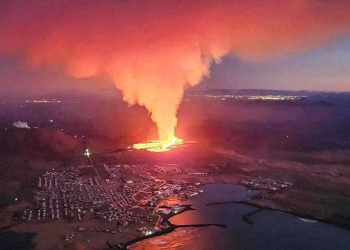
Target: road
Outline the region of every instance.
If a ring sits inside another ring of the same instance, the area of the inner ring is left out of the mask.
[[[92,158],[91,154],[90,156],[85,156],[85,157],[90,165],[92,166],[95,172],[100,183],[107,195],[113,207],[116,208],[118,207],[118,205],[115,201],[111,195],[109,191],[104,183],[103,179],[102,179],[97,170],[97,166],[93,159]]]

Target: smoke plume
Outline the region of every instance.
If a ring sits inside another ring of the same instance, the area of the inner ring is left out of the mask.
[[[193,86],[201,82],[202,78],[209,75],[210,64],[219,62],[225,56],[230,54],[243,60],[258,61],[287,56],[294,53],[300,53],[332,41],[336,38],[349,32],[350,28],[350,2],[338,0],[216,0],[92,0],[23,0],[11,1],[3,0],[0,4],[0,52],[24,54],[32,66],[51,65],[65,69],[72,77],[81,78],[99,76],[106,77],[112,80],[117,88],[122,91],[124,100],[131,105],[137,103],[147,108],[153,121],[157,124],[159,137],[162,141],[170,141],[174,135],[177,122],[176,114],[186,86]]]
[[[13,125],[14,127],[19,128],[23,128],[30,129],[30,128],[27,122],[17,121],[18,122],[14,122]]]

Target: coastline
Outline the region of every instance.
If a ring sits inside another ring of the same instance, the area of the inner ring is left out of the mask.
[[[242,219],[248,223],[249,224],[254,224],[253,220],[252,222],[250,218],[250,217],[257,213],[264,211],[273,211],[288,214],[305,219],[311,220],[328,224],[335,226],[342,229],[350,230],[350,225],[337,223],[333,221],[325,219],[321,219],[313,216],[296,212],[287,211],[282,209],[273,208],[266,205],[262,205],[257,203],[252,203],[250,199],[249,201],[232,201],[218,202],[208,203],[205,205],[210,206],[218,205],[233,204],[239,204],[246,205],[257,208],[259,210],[256,210],[247,214],[243,215]]]
[[[205,206],[210,206],[230,204],[238,204],[247,205],[258,209],[243,215],[241,219],[252,226],[255,222],[251,217],[260,212],[269,210],[283,213],[292,215],[301,218],[329,224],[340,228],[350,230],[350,227],[345,225],[341,225],[328,220],[325,220],[314,217],[296,212],[291,212],[284,209],[279,209],[275,207],[271,207],[262,202],[262,204],[257,203],[260,201],[266,201],[266,199],[262,198],[261,194],[254,195],[246,195],[248,200],[217,201],[217,202],[204,203]],[[174,217],[188,211],[195,210],[194,205],[190,204],[179,204],[184,209],[179,212],[175,214],[173,213],[166,215],[162,215],[164,222],[170,226],[159,232],[146,236],[139,236],[123,244],[115,244],[117,245],[110,244],[107,240],[106,244],[109,249],[130,249],[129,247],[132,245],[142,241],[171,233],[175,230],[179,228],[183,228],[210,227],[218,227],[225,228],[228,226],[224,224],[207,224],[203,223],[199,224],[194,224],[176,225],[169,222],[170,218]],[[207,183],[200,186],[203,186],[213,184],[224,184],[240,186],[247,190],[247,188],[241,185],[233,183],[219,182],[212,183]],[[6,228],[2,228],[3,231],[8,231],[12,227],[17,225],[15,224],[6,226]]]
[[[265,211],[273,211],[291,215],[295,216],[300,218],[328,224],[335,226],[342,229],[350,230],[350,226],[337,223],[330,220],[322,219],[314,217],[309,215],[303,214],[297,212],[293,212],[282,209],[274,208],[266,205],[262,205],[252,201],[263,200],[260,194],[257,195],[250,196],[249,195],[250,199],[246,201],[235,201],[237,200],[230,201],[216,202],[206,203],[205,206],[210,206],[230,204],[238,204],[247,205],[251,207],[257,208],[257,209],[242,216],[242,220],[251,225],[255,224],[251,217],[258,213]],[[181,205],[186,208],[178,214],[172,214],[168,216],[163,217],[164,221],[166,221],[170,226],[166,229],[162,231],[149,236],[139,237],[133,240],[128,242],[121,248],[114,248],[117,249],[122,249],[120,250],[128,249],[132,245],[141,241],[160,236],[165,235],[172,232],[177,228],[190,227],[207,227],[216,226],[226,228],[228,225],[220,224],[200,224],[178,225],[172,224],[169,219],[184,212],[192,210],[197,210],[192,207],[194,205]],[[231,185],[238,185],[240,184],[228,183],[224,183]],[[216,183],[207,183],[210,184],[218,184]]]
[[[173,217],[181,214],[188,211],[193,210],[197,210],[192,207],[194,205],[183,205],[181,206],[185,208],[182,211],[176,214],[171,214],[163,217],[163,219],[168,225],[169,223],[169,227],[165,229],[160,232],[154,233],[153,235],[141,237],[138,237],[124,244],[124,246],[120,248],[119,246],[113,246],[109,248],[112,249],[119,249],[124,250],[129,249],[129,245],[130,246],[141,241],[152,238],[167,234],[172,232],[176,229],[178,228],[195,227],[220,227],[225,228],[228,226],[224,224],[195,224],[177,225],[173,224],[168,220]]]

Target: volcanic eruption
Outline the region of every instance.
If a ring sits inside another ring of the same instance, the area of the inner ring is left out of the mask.
[[[242,60],[257,62],[264,60],[283,57],[317,47],[347,33],[350,28],[350,1],[288,0],[251,1],[241,0],[127,0],[123,1],[113,0],[45,0],[18,0],[0,2],[0,52],[24,55],[31,66],[50,65],[65,69],[72,76],[78,78],[101,76],[110,79],[123,94],[123,98],[129,105],[138,104],[145,107],[158,128],[158,140],[149,144],[137,144],[134,148],[153,148],[157,151],[166,151],[170,145],[178,144],[183,141],[174,137],[177,124],[177,111],[180,104],[186,87],[199,84],[203,77],[209,76],[210,65],[215,62],[219,63],[222,57],[230,54]]]
[[[168,151],[173,147],[175,147],[182,144],[183,142],[183,140],[174,136],[173,137],[170,142],[166,143],[162,141],[158,140],[150,141],[152,142],[140,143],[134,144],[133,147],[135,149],[147,149],[148,151],[155,152],[164,152]]]

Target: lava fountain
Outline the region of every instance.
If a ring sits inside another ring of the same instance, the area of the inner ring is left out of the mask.
[[[152,152],[164,152],[168,151],[173,148],[182,144],[183,144],[183,140],[174,136],[171,140],[172,141],[168,142],[157,140],[153,140],[149,142],[141,143],[134,144],[133,147],[135,149],[145,149]]]

